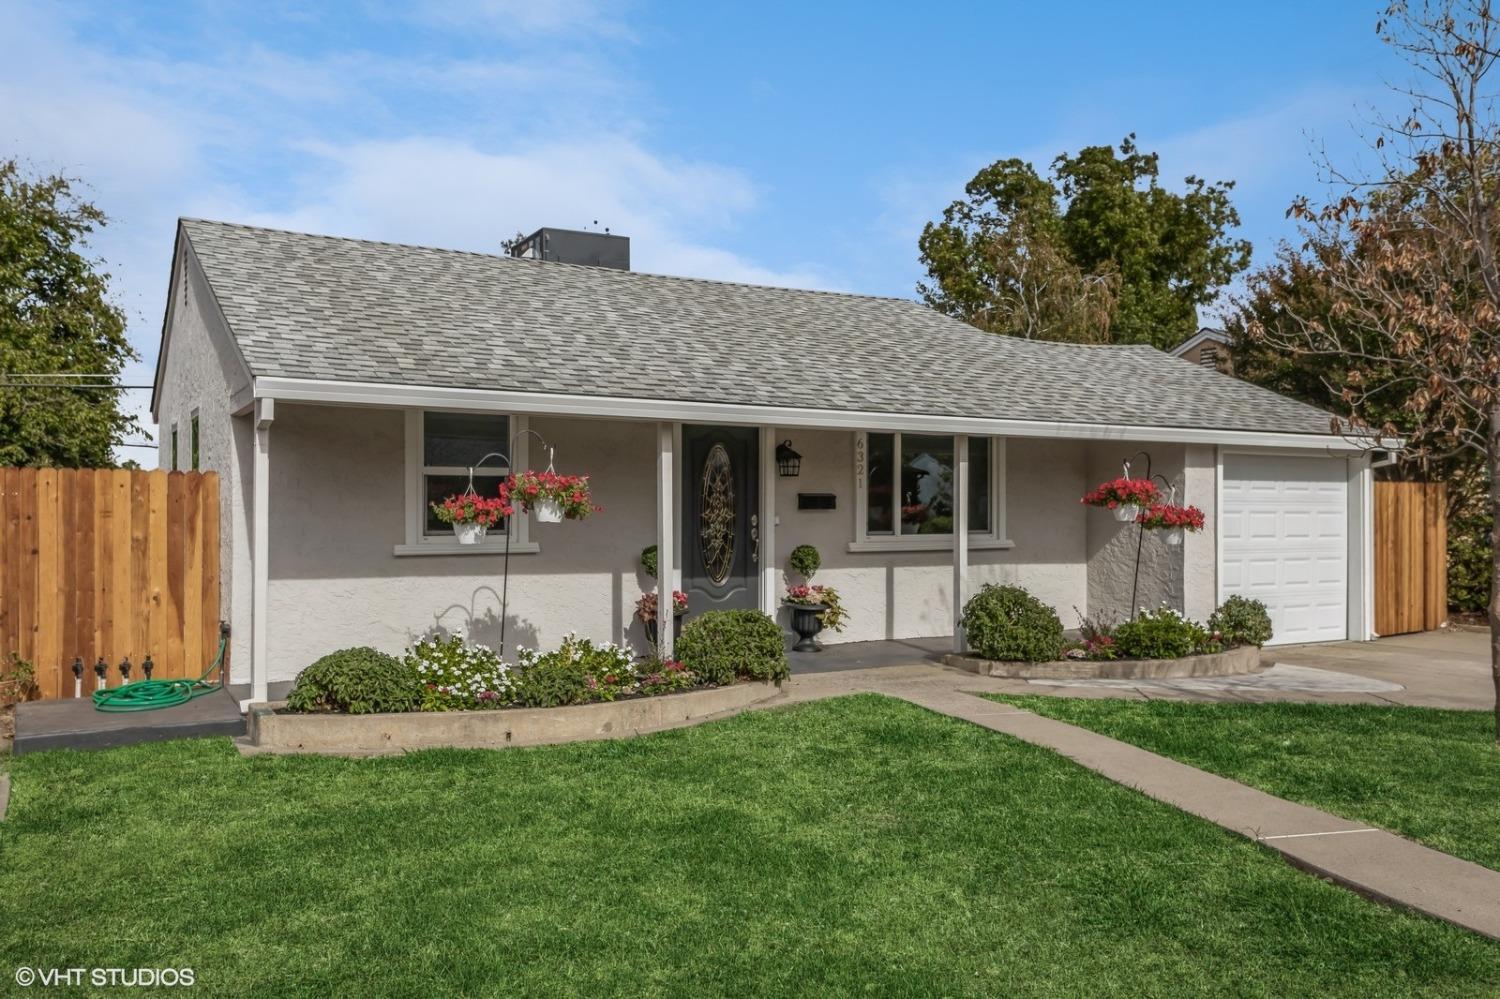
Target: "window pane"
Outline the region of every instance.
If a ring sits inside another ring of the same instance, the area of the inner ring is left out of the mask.
[[[970,532],[986,533],[990,532],[991,487],[990,439],[983,437],[969,437],[969,459],[968,510]]]
[[[472,467],[482,456],[492,452],[508,453],[508,417],[488,414],[425,412],[424,417],[424,466]],[[498,459],[492,459],[492,467],[502,467]]]
[[[892,491],[894,458],[894,434],[869,433],[867,437],[866,485],[867,495],[867,534],[894,534],[894,507]]]
[[[901,534],[952,534],[952,489],[953,438],[949,436],[903,434],[901,438]]]
[[[424,535],[452,535],[452,527],[438,520],[432,509],[431,503],[440,503],[449,496],[464,492],[468,484],[468,475],[427,475],[425,479],[425,516]],[[474,489],[481,497],[497,497],[504,477],[476,474],[474,478]],[[503,520],[491,530],[504,531]]]

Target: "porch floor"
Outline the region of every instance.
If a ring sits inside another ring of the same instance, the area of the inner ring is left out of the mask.
[[[870,641],[824,645],[822,651],[814,653],[787,652],[788,662],[793,676],[874,668],[936,664],[940,664],[943,655],[952,651],[952,636],[941,637]]]

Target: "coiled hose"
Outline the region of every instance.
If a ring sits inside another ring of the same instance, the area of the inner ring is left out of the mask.
[[[216,683],[209,683],[208,678],[220,669],[227,642],[228,633],[222,632],[217,654],[208,669],[197,680],[183,679],[146,680],[94,691],[92,695],[95,710],[103,712],[128,712],[152,710],[183,704],[197,697],[222,689],[222,677]]]

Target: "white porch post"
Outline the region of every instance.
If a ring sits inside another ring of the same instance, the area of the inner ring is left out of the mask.
[[[674,426],[669,422],[659,422],[657,426],[657,495],[658,603],[657,618],[658,654],[664,659],[672,658],[674,651],[674,620],[672,594],[675,588],[675,572],[674,473],[675,469]]]
[[[962,655],[965,651],[965,641],[960,621],[968,590],[969,550],[969,511],[967,501],[969,493],[969,437],[957,434],[954,439],[954,470],[952,488],[953,511],[953,612],[954,630],[953,634],[954,652]]]
[[[252,556],[251,701],[264,703],[268,700],[268,605],[269,513],[269,436],[274,417],[274,399],[258,399],[255,404],[253,465]]]
[[[762,426],[759,435],[759,446],[761,459],[760,476],[761,483],[759,537],[761,592],[761,609],[775,619],[777,612],[778,587],[775,544],[777,467],[775,455],[777,428]]]

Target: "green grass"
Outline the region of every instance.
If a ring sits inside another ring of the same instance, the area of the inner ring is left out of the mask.
[[[1495,747],[1493,713],[1363,705],[1299,704],[1229,704],[995,696],[1041,714],[1070,722],[1287,798],[1392,831],[1500,871],[1500,752]]]
[[[103,752],[33,754],[13,760],[14,807],[0,835],[0,974],[16,966],[192,966],[203,994],[840,995],[1493,995],[1500,990],[1500,945],[1434,921],[1384,908],[1294,870],[1261,848],[1094,775],[1050,752],[894,700],[867,695],[766,712],[632,740],[529,750],[427,752],[392,758],[239,757],[226,741],[177,742]]]

